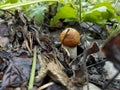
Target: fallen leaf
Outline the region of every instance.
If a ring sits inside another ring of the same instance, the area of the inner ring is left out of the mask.
[[[117,35],[112,37],[112,38],[108,40],[102,48],[102,50],[108,59],[109,60],[112,62],[113,62],[113,63],[117,70],[118,69],[120,72],[120,33],[118,34]]]

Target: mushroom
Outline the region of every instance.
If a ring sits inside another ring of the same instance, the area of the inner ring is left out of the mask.
[[[71,59],[72,59],[76,58],[77,54],[77,45],[79,44],[80,40],[80,33],[75,29],[71,28],[67,28],[61,32],[60,37],[59,37],[62,45],[62,49],[63,48],[69,52],[68,56],[69,54]]]

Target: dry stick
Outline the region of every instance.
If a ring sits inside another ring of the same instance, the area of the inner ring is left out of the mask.
[[[30,53],[31,55],[32,53],[32,52],[29,46],[26,38],[25,39],[25,44],[27,48]]]
[[[54,84],[54,82],[50,82],[38,88],[37,90],[42,90]]]
[[[83,53],[79,54],[76,58],[72,59],[72,60],[69,64],[69,66],[71,66],[75,60],[83,55]]]
[[[13,16],[15,16],[13,13],[8,10],[5,10],[0,8],[0,11],[6,12],[12,15]]]
[[[21,28],[21,32],[22,32],[25,43],[26,47],[28,50],[31,55],[32,53],[32,51],[29,46],[26,36],[25,36],[23,27],[19,27]]]
[[[113,82],[113,80],[120,74],[119,70],[113,77],[103,88],[103,90],[104,90],[108,87],[111,82]]]
[[[85,71],[87,83],[87,90],[89,90],[89,84],[88,81],[89,83],[88,78],[88,71],[86,65],[86,60],[88,55],[88,51],[85,50],[83,53],[83,59]]]
[[[90,67],[96,66],[102,63],[105,63],[107,61],[105,60],[98,62],[94,64],[87,66],[87,68],[92,68]]]
[[[70,30],[71,29],[68,29],[61,43],[62,45],[67,35]]]
[[[86,61],[88,54],[86,50],[83,52],[83,58],[85,71],[86,75],[87,83],[87,90],[89,90],[88,79],[88,75],[87,71],[88,73],[86,65]],[[78,1],[79,5],[79,10],[78,8],[79,14],[79,20],[80,30],[81,28],[81,24],[80,26],[81,20],[81,9],[82,7],[81,0]],[[71,63],[72,63],[72,62],[71,61]]]
[[[35,74],[36,64],[36,60],[37,56],[36,51],[36,47],[35,45],[34,52],[34,53],[32,65],[32,69],[31,70],[29,83],[28,90],[32,90],[33,89],[34,81]]]
[[[64,41],[67,36],[67,35],[70,30],[69,28],[67,31],[68,32],[66,32],[64,37],[63,38],[63,39],[61,43],[61,48]],[[70,55],[69,51],[65,48],[64,49],[67,53],[69,57]]]
[[[33,41],[33,37],[29,31],[29,38],[30,46],[30,50],[32,50]]]

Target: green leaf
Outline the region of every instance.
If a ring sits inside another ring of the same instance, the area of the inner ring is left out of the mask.
[[[66,5],[65,5],[59,9],[59,10],[55,16],[51,19],[50,25],[54,25],[59,19],[77,19],[77,10],[73,8],[68,4]]]
[[[116,16],[117,21],[120,22],[120,16]]]
[[[5,3],[15,3],[19,2],[19,0],[6,0]]]
[[[35,0],[33,1],[29,1],[16,3],[10,4],[5,4],[0,6],[1,9],[9,9],[18,7],[32,4],[40,2],[41,2],[45,1],[43,2],[47,1],[59,1],[57,0]]]
[[[104,6],[106,7],[108,11],[107,12],[111,13],[114,17],[115,10],[112,5],[111,3],[107,2],[102,2],[97,4],[91,9],[93,9],[98,8]]]
[[[42,22],[44,18],[44,14],[46,13],[44,13],[46,9],[47,9],[45,5],[43,6],[39,6],[41,5],[37,6],[36,8],[32,8],[29,12],[28,15],[30,18],[34,18],[35,21],[37,25],[40,25]]]
[[[82,21],[86,21],[93,22],[98,24],[102,24],[102,25],[106,24],[106,22],[107,20],[112,18],[115,17],[114,11],[115,13],[114,9],[110,3],[103,2],[101,3],[96,4],[93,8],[90,9],[86,12],[82,14]]]
[[[111,3],[107,2],[100,2],[96,4],[92,9],[94,9],[102,6],[106,6],[108,8],[113,9],[113,7]]]
[[[118,2],[115,7],[115,8],[117,15],[120,15],[120,2]]]

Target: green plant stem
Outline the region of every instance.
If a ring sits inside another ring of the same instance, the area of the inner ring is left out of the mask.
[[[36,64],[36,58],[37,56],[36,51],[36,47],[35,45],[34,52],[34,53],[32,65],[32,69],[31,70],[29,83],[28,90],[32,90],[33,89],[34,81],[35,74]]]
[[[79,7],[77,11],[79,12],[77,12],[78,16],[78,20],[80,28],[81,30],[81,6],[82,8],[81,4],[81,0],[78,0]]]
[[[119,1],[120,0],[115,0],[114,5],[115,8],[116,6]]]
[[[79,24],[81,21],[81,0],[79,0]]]

